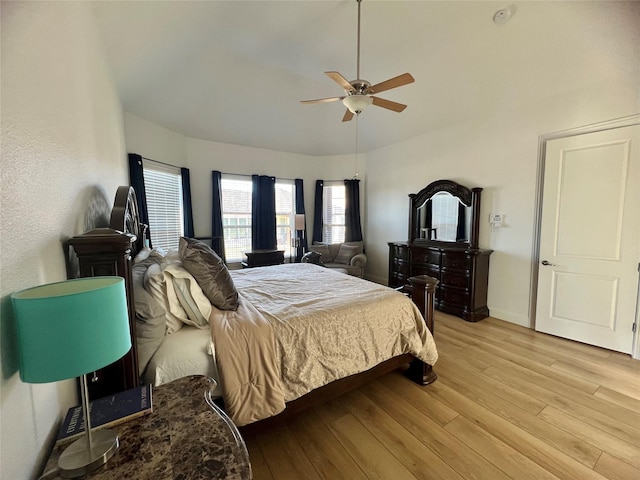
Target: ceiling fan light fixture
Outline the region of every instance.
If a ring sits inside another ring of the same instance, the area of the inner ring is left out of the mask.
[[[360,114],[365,108],[373,103],[373,100],[370,96],[361,94],[353,94],[355,95],[350,95],[344,98],[342,101],[349,111],[355,114]]]

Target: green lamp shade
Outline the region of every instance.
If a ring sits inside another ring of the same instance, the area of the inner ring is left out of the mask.
[[[11,295],[16,317],[16,328],[19,353],[20,375],[22,381],[30,383],[47,383],[80,376],[102,368],[118,360],[131,349],[131,344],[124,278],[104,276],[77,279],[44,285],[17,292]]]

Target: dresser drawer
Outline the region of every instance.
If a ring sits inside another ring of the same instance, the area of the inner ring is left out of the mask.
[[[414,263],[432,264],[439,268],[440,262],[440,258],[441,254],[439,251],[425,250],[413,250],[411,253],[411,261]]]
[[[458,305],[467,305],[469,300],[469,294],[467,290],[461,289],[448,288],[443,286],[440,290],[440,301],[445,304]]]
[[[409,277],[410,271],[410,263],[398,258],[391,259],[391,270],[398,273],[402,274]]]
[[[460,288],[470,288],[470,283],[471,278],[469,275],[461,273],[457,273],[449,271],[443,271],[442,274],[441,282],[443,286],[450,286]]]
[[[413,264],[411,272],[412,276],[422,275],[426,275],[434,278],[440,281],[440,270],[437,265],[431,265]]]
[[[407,261],[409,261],[409,251],[407,247],[405,246],[399,246],[393,245],[391,246],[390,247],[390,255],[392,258],[401,259]]]
[[[446,268],[458,270],[464,270],[466,271],[471,269],[471,258],[466,254],[462,252],[444,252],[442,255],[442,267],[446,269]]]
[[[392,288],[394,288],[406,285],[409,283],[408,280],[409,276],[401,273],[395,272],[394,272],[390,275],[389,286]]]

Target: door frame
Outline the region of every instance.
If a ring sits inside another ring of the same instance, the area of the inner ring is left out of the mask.
[[[549,140],[574,136],[636,125],[640,125],[640,113],[629,116],[598,123],[542,135],[538,139],[538,160],[534,217],[534,230],[531,261],[530,296],[529,303],[529,316],[530,328],[535,328],[540,253],[542,210],[544,184],[546,145]],[[636,302],[635,331],[633,335],[632,357],[640,360],[640,281]]]

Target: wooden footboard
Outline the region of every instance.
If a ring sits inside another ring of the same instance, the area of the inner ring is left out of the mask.
[[[408,295],[421,311],[427,327],[433,335],[434,333],[434,297],[438,280],[434,278],[424,275],[409,277],[409,284],[401,287],[398,290]],[[407,376],[417,383],[423,385],[427,385],[434,382],[437,378],[437,376],[431,365],[426,364],[420,360],[415,358],[411,361],[409,369],[406,372]]]

